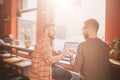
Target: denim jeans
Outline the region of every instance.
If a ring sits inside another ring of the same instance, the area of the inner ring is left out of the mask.
[[[54,64],[52,66],[52,78],[55,80],[70,80],[72,78],[72,74],[67,70],[65,70],[65,69]]]

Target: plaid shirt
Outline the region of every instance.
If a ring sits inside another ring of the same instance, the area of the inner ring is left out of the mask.
[[[30,74],[30,80],[52,80],[52,70],[51,65],[56,62],[63,58],[65,55],[66,54],[61,53],[61,54],[57,56],[53,56],[52,53],[52,48],[50,44],[50,38],[49,40],[48,36],[44,35],[40,38],[40,40],[41,41],[37,42],[36,47],[33,53],[32,54],[32,64]]]

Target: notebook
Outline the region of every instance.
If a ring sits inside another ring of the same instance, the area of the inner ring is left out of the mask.
[[[23,60],[21,58],[13,57],[11,58],[3,59],[3,61],[9,63],[13,63],[18,62]]]

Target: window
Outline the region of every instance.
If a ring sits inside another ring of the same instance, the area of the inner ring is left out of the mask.
[[[18,17],[19,17],[18,20],[18,38],[20,41],[24,41],[24,34],[30,36],[31,39],[33,44],[35,45],[36,39],[36,24],[37,10],[37,0],[19,0],[18,3],[18,14],[19,12]]]
[[[63,47],[63,45],[60,45],[60,41],[61,43],[62,44],[67,41],[68,42],[80,42],[84,40],[84,36],[83,38],[81,27],[82,29],[82,23],[86,20],[90,18],[94,18],[95,19],[99,22],[100,26],[98,33],[98,36],[102,39],[104,40],[105,32],[105,13],[106,1],[104,0],[99,1],[93,0],[79,0],[79,4],[74,4],[74,1],[76,0],[54,0],[54,21],[56,25],[56,34],[55,47],[58,49],[62,49],[61,46]],[[101,6],[100,8],[98,7]]]
[[[22,10],[26,10],[36,8],[37,6],[37,0],[19,0],[19,3],[22,5],[20,5]]]

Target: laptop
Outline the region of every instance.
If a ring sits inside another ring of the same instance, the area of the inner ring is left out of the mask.
[[[76,52],[75,53],[77,52],[78,44],[78,42],[66,42],[65,41],[63,50],[72,49]],[[65,64],[70,64],[70,62],[69,58],[65,57],[67,58],[63,58],[62,60],[58,61]]]

